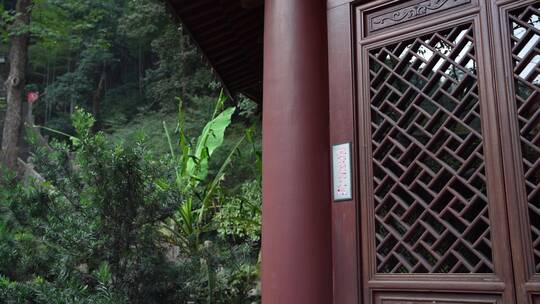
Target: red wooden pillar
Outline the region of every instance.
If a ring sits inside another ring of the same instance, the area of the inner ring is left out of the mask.
[[[330,173],[329,163],[329,122],[326,11],[326,0],[266,0],[265,5],[265,34],[263,134],[263,218],[262,295],[264,304],[332,304]]]

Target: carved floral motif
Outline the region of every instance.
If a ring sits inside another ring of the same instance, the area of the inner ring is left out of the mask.
[[[388,27],[418,18],[423,16],[430,15],[434,13],[458,6],[466,4],[471,2],[471,0],[429,0],[391,12],[376,16],[370,19],[371,31],[372,31]]]

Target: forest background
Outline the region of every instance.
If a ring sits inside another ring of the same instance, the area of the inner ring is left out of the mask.
[[[21,98],[19,134],[16,138],[16,167],[4,161],[0,186],[0,303],[255,303],[260,301],[259,289],[261,130],[258,104],[243,96],[224,96],[219,82],[183,29],[169,14],[165,4],[158,0],[0,0],[0,82],[7,82],[0,89],[0,123],[10,125],[10,81],[15,61],[13,55],[23,41],[25,63],[22,69],[24,84],[17,93]],[[5,158],[13,144],[7,146],[4,126],[2,154]]]

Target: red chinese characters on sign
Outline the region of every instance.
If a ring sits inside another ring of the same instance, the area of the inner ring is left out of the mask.
[[[27,97],[27,102],[30,104],[32,104],[36,102],[39,98],[39,92],[28,92]]]
[[[351,153],[350,142],[345,144],[337,145],[333,146],[332,152],[333,178],[333,196],[335,201],[349,200],[352,199],[351,171]]]

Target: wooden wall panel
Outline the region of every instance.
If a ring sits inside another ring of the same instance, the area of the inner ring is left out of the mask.
[[[337,144],[351,142],[353,149],[353,156],[356,154],[356,139],[354,131],[354,116],[355,112],[352,61],[352,47],[351,36],[352,22],[350,5],[348,3],[328,9],[329,54],[330,136],[331,144]],[[333,203],[332,208],[333,223],[332,228],[333,250],[334,292],[334,304],[359,304],[359,285],[357,215],[357,196],[356,189],[353,189],[353,200]],[[353,186],[356,179],[356,159],[353,157]]]

